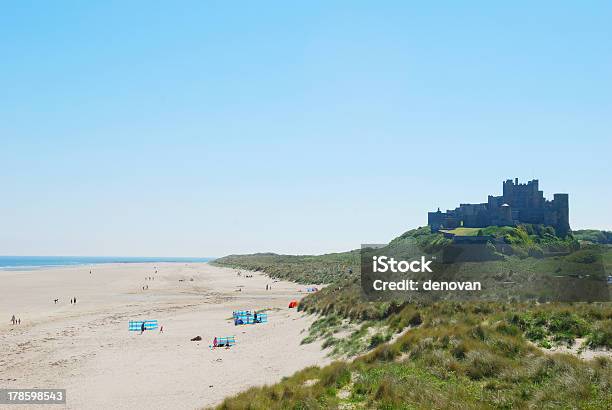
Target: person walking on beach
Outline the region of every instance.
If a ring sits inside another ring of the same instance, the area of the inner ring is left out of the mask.
[[[141,336],[144,333],[145,329],[145,321],[143,321],[141,325]]]
[[[75,296],[74,299],[74,304],[76,304],[76,300],[77,301]]]
[[[12,315],[11,321],[14,326],[16,324],[16,320],[15,315]]]
[[[18,324],[22,323],[21,322],[20,317],[18,320]]]

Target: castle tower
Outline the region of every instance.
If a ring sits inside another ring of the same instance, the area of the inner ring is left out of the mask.
[[[569,217],[569,195],[561,193],[555,193],[553,201],[553,208],[557,215],[557,223],[555,227],[558,235],[564,235],[570,232]]]
[[[509,179],[503,182],[503,199],[505,203],[508,203],[513,194],[513,190],[514,186],[513,181]],[[517,177],[516,182],[518,185],[518,179]]]
[[[507,204],[504,204],[500,207],[499,212],[499,224],[509,226],[513,224],[512,213],[511,207]]]

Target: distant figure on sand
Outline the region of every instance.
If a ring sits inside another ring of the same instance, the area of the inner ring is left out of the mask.
[[[145,330],[145,322],[143,321],[141,325],[141,336],[144,332]]]
[[[74,302],[72,303],[76,304],[77,300],[75,296],[74,298]]]
[[[16,320],[15,315],[12,315],[11,321],[14,326],[16,324]]]
[[[18,320],[18,324],[22,323],[21,322],[20,317]]]
[[[160,326],[160,333],[164,332],[163,331],[163,326],[164,325]]]
[[[56,305],[59,299],[57,297],[55,300],[54,298],[54,302]]]
[[[70,304],[74,303],[73,302],[72,298],[70,298]]]

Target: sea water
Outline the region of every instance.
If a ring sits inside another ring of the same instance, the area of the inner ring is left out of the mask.
[[[204,257],[121,257],[105,256],[101,257],[91,256],[0,256],[0,270],[27,270],[47,267],[60,266],[67,266],[86,265],[110,263],[143,263],[170,262],[187,263],[208,262],[214,258]]]

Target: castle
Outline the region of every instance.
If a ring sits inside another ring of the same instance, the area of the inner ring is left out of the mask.
[[[554,227],[557,235],[564,235],[570,232],[569,219],[568,194],[554,194],[554,199],[550,201],[545,199],[542,192],[538,188],[538,180],[534,180],[520,184],[517,177],[514,181],[510,180],[503,181],[503,196],[497,196],[489,195],[487,203],[473,204],[462,204],[453,210],[448,210],[444,213],[438,208],[437,212],[428,212],[428,224],[434,232],[443,229],[452,229],[460,227],[513,226],[521,223],[542,224]]]

